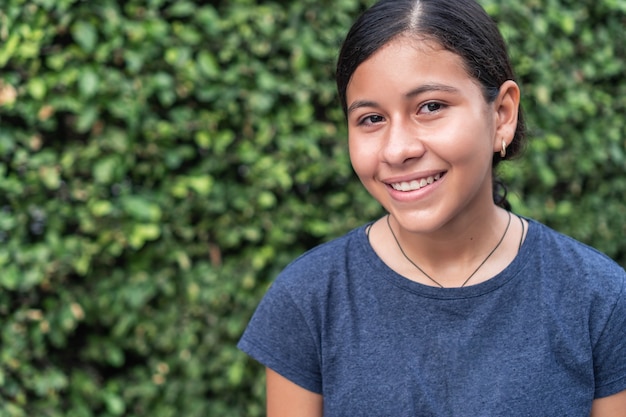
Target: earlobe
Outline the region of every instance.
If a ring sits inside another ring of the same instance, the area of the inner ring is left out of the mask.
[[[495,101],[496,121],[496,138],[500,138],[506,142],[507,146],[512,142],[517,127],[519,106],[520,102],[520,90],[518,84],[511,80],[507,80],[501,85],[499,94]],[[496,140],[494,144],[494,152],[501,150],[501,140]]]

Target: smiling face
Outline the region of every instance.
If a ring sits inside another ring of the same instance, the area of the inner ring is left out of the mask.
[[[401,227],[415,232],[432,233],[452,225],[466,225],[491,214],[495,207],[492,196],[492,155],[500,149],[502,137],[498,107],[499,98],[493,103],[487,103],[479,85],[467,72],[460,57],[429,41],[419,41],[406,37],[399,37],[385,45],[356,69],[347,87],[348,124],[350,157],[355,171],[366,188],[398,222]],[[511,139],[507,131],[505,137],[507,144]]]

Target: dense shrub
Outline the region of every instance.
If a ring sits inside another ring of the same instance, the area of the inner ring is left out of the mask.
[[[277,272],[300,252],[382,213],[353,176],[346,151],[345,129],[332,78],[335,56],[344,33],[365,4],[356,0],[282,2],[278,1],[54,0],[5,0],[0,10],[0,386],[0,416],[262,416],[262,370],[234,346],[256,304]],[[502,169],[516,209],[595,246],[626,265],[625,148],[626,83],[622,75],[626,54],[626,4],[621,0],[583,1],[551,0],[527,2],[483,0],[488,11],[501,23],[520,76],[533,139],[523,160]]]

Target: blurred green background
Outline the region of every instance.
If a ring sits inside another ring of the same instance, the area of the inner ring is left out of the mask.
[[[119,416],[263,416],[263,369],[234,347],[258,301],[280,269],[301,252],[382,214],[380,209],[362,188],[351,169],[347,153],[346,130],[332,78],[338,48],[353,19],[372,1],[346,0],[327,1],[3,0],[0,9],[0,416],[98,417]],[[503,31],[519,76],[532,140],[522,160],[504,165],[501,174],[510,187],[513,208],[597,248],[626,266],[626,76],[626,0],[481,0]]]

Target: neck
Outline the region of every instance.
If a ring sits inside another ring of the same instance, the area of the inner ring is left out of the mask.
[[[505,239],[510,226],[510,214],[494,206],[491,212],[478,218],[457,219],[454,224],[450,224],[434,233],[424,233],[414,232],[402,227],[393,217],[387,219],[391,240],[386,242],[395,253],[393,257],[397,272],[412,279],[432,285],[445,286],[462,286],[467,283],[474,284],[489,278],[494,268],[486,267]]]

